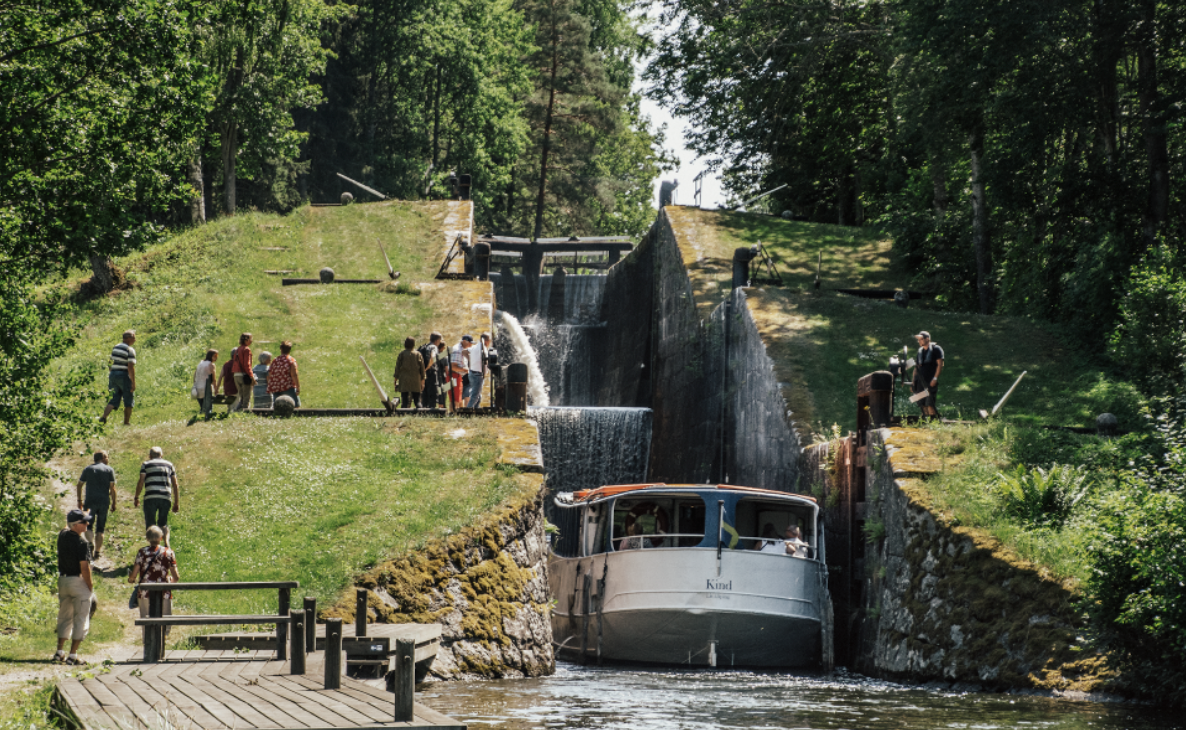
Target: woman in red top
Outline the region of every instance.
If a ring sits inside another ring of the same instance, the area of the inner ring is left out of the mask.
[[[267,385],[268,392],[273,395],[273,404],[277,397],[284,395],[293,399],[295,407],[299,408],[301,404],[299,396],[300,390],[299,376],[296,361],[290,354],[293,344],[289,341],[284,341],[280,348],[282,354],[271,361],[268,374]]]
[[[252,333],[243,333],[240,337],[239,345],[232,357],[232,371],[235,384],[237,390],[236,399],[229,407],[228,412],[247,410],[250,406],[254,377],[252,373],[252,353],[250,347],[252,340]]]

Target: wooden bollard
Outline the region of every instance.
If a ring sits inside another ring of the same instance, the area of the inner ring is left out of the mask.
[[[367,615],[368,591],[364,588],[359,588],[356,592],[356,598],[355,637],[365,637],[367,634]]]
[[[394,694],[394,721],[399,722],[409,722],[413,720],[414,710],[415,668],[414,660],[415,642],[409,639],[397,639],[396,644]]]
[[[338,618],[331,618],[326,620],[326,632],[324,666],[325,675],[324,680],[325,689],[340,689],[341,683],[342,639],[342,620]]]
[[[307,653],[314,653],[316,646],[316,599],[312,597],[305,597],[303,603],[305,618],[305,647]]]
[[[277,639],[276,660],[283,661],[287,660],[287,649],[288,625],[285,623],[277,623]],[[278,602],[278,616],[283,617],[288,617],[290,610],[291,588],[280,588]]]
[[[291,628],[290,673],[294,675],[304,675],[306,666],[305,635],[305,612],[301,610],[292,610],[291,615]]]

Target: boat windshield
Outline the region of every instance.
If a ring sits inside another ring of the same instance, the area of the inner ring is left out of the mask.
[[[647,495],[635,498],[622,498],[615,501],[613,516],[613,531],[611,543],[614,550],[649,548],[695,547],[702,543],[705,535],[706,505],[703,499],[697,494],[677,495]]]
[[[747,497],[738,501],[735,510],[735,527],[739,538],[734,545],[738,549],[748,549],[788,555],[803,558],[815,558],[817,545],[815,530],[814,509],[809,506]]]

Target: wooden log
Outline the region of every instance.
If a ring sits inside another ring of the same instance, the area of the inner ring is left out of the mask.
[[[320,285],[323,283],[319,278],[315,279],[311,278],[282,278],[282,286],[288,286],[310,284],[315,284]],[[383,280],[373,279],[335,279],[331,284],[376,284],[383,283]]]
[[[176,615],[164,617],[154,617],[135,619],[133,625],[149,627],[178,626],[238,625],[243,624],[251,625],[276,624],[287,624],[291,620],[286,616],[258,615]]]
[[[379,394],[381,401],[389,412],[394,408],[388,396],[362,355],[359,355],[359,359],[363,366],[369,378]]]
[[[396,643],[395,663],[394,702],[394,721],[399,722],[412,722],[414,714],[414,695],[415,679],[414,654],[415,645],[413,641],[406,639],[398,639]]]
[[[335,174],[340,178],[354,185],[363,190],[376,196],[381,200],[385,200],[388,198],[381,193],[367,186],[344,175],[339,172]]]
[[[342,618],[331,618],[326,620],[326,636],[324,666],[324,686],[327,690],[340,688],[341,684],[342,662]]]
[[[151,591],[204,590],[235,590],[258,589],[286,589],[299,588],[299,581],[249,581],[247,582],[189,582],[167,583],[143,583],[138,586],[140,590]]]

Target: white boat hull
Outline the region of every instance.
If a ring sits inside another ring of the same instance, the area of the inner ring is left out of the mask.
[[[553,612],[553,633],[563,655],[621,661],[708,666],[801,667],[818,665],[820,654],[822,603],[825,599],[823,566],[817,561],[743,550],[722,550],[718,575],[717,550],[710,548],[628,550],[578,558],[553,557],[548,569],[552,595],[558,601]]]

